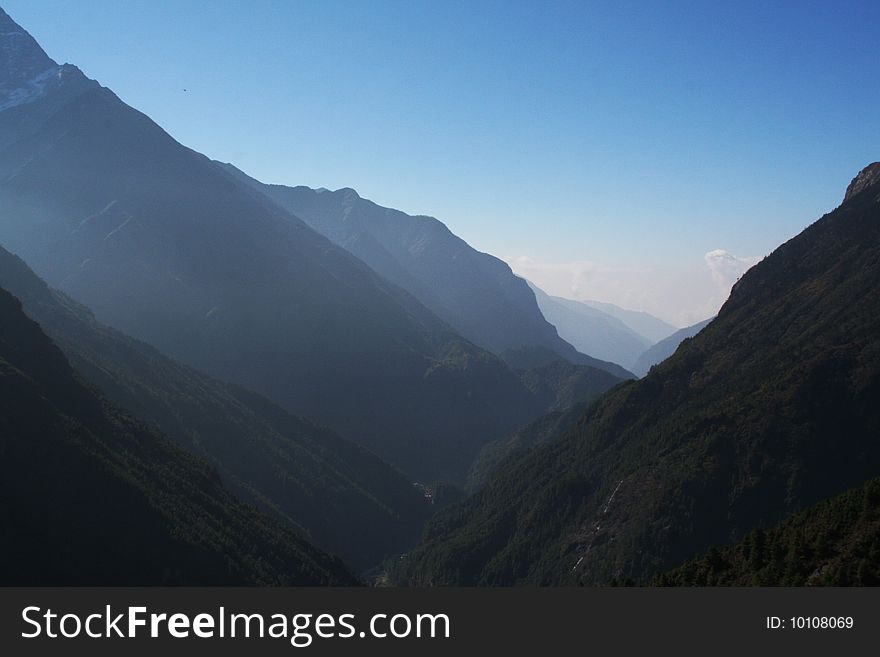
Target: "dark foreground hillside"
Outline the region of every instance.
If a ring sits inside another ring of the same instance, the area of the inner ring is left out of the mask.
[[[663,586],[793,586],[816,585],[845,586],[871,586],[880,584],[880,479],[873,479],[863,486],[821,503],[768,530],[755,529],[737,546],[719,550],[713,548],[702,558],[692,560],[680,567],[656,577],[651,584]]]
[[[291,415],[259,395],[219,381],[176,362],[148,346],[96,321],[90,311],[60,292],[51,289],[20,260],[0,247],[0,285],[21,299],[25,313],[40,324],[80,374],[118,404],[141,419],[156,425],[171,441],[202,458],[218,471],[226,486],[244,500],[274,514],[300,530],[308,540],[341,557],[359,571],[376,565],[386,556],[409,548],[416,540],[430,510],[422,494],[403,475],[366,450],[313,423]]]
[[[309,545],[290,531],[233,498],[222,486],[216,473],[200,460],[190,456],[80,383],[62,354],[33,321],[25,316],[17,299],[0,288],[0,521],[4,534],[0,546],[0,585],[321,585],[358,583],[340,561]]]
[[[566,436],[508,463],[473,497],[439,515],[427,528],[421,545],[395,566],[394,578],[404,584],[595,584],[629,579],[640,583],[716,546],[733,544],[758,526],[770,526],[825,499],[859,485],[880,473],[880,246],[880,163],[865,169],[850,186],[843,204],[782,246],[742,277],[716,319],[641,380],[622,384],[596,401]]]

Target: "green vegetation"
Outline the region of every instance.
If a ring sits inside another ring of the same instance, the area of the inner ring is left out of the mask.
[[[756,529],[749,533],[743,541],[735,546],[722,549],[711,548],[704,557],[692,560],[673,570],[657,576],[650,583],[659,586],[872,586],[880,583],[880,477],[860,487],[821,503],[768,530]]]
[[[466,484],[467,491],[476,491],[486,480],[510,455],[530,449],[557,437],[576,422],[592,400],[618,383],[620,379],[610,373],[596,370],[592,366],[578,365],[556,358],[545,364],[534,366],[530,369],[519,370],[520,377],[525,385],[549,412],[515,431],[510,435],[487,444],[481,450],[471,467]]]
[[[471,492],[477,491],[493,473],[503,466],[509,458],[558,437],[578,419],[584,411],[586,404],[579,404],[566,411],[554,411],[543,416],[523,427],[508,437],[488,444],[481,451],[471,468],[466,489]]]
[[[421,545],[396,563],[389,576],[399,584],[597,584],[630,580],[640,584],[717,545],[731,545],[757,527],[766,527],[878,475],[880,468],[880,239],[880,188],[868,186],[743,275],[715,320],[641,380],[621,384],[597,400],[565,435],[545,446],[509,459],[476,495],[442,512],[427,526]]]
[[[225,485],[241,498],[293,525],[310,541],[343,558],[360,572],[378,564],[387,556],[407,550],[415,544],[426,519],[436,510],[405,476],[368,451],[307,420],[293,416],[256,393],[214,379],[162,355],[153,348],[97,322],[89,310],[44,283],[20,259],[0,248],[0,284],[21,298],[26,313],[54,339],[78,372],[116,403],[155,426],[178,445],[206,460],[218,471]],[[460,412],[468,423],[469,408],[484,405],[480,389],[502,391],[519,400],[519,410],[557,409],[596,395],[619,381],[615,376],[588,366],[572,365],[558,359],[541,367],[516,373],[498,367],[495,357],[466,343],[456,341],[438,353],[438,359],[424,375],[433,388],[467,392],[468,406],[435,394],[430,403],[457,409],[447,421],[454,423]],[[443,453],[446,464],[460,463],[473,451],[463,425],[449,440]],[[490,408],[500,426],[513,425],[514,419],[500,419],[511,410],[499,402]],[[415,459],[425,446],[414,439],[407,448]],[[405,412],[418,413],[428,401],[410,406]]]
[[[0,545],[0,582],[4,585],[337,585],[358,583],[339,560],[313,547],[288,528],[240,502],[223,488],[216,473],[205,463],[179,449],[81,383],[62,354],[34,322],[25,316],[17,299],[0,288],[0,522],[5,530]]]

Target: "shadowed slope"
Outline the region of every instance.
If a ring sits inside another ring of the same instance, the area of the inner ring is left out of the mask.
[[[684,340],[692,337],[698,333],[712,321],[711,318],[679,330],[648,348],[642,353],[633,366],[633,372],[639,376],[645,376],[651,367],[661,362],[673,354]]]
[[[477,251],[433,217],[409,215],[362,198],[350,187],[334,191],[260,183],[229,164],[221,164],[236,180],[245,182],[331,240],[358,257],[385,278],[406,290],[468,340],[497,354],[524,348],[541,348],[574,363],[590,365],[624,378],[630,373],[591,352],[580,353],[558,335],[556,329],[543,316],[527,283],[515,275],[507,264],[491,255]]]
[[[17,299],[0,288],[0,510],[5,535],[0,544],[0,582],[4,585],[305,585],[358,583],[339,561],[306,543],[292,532],[235,499],[206,464],[176,448],[164,438],[81,385],[61,353],[23,311]]]
[[[259,395],[216,380],[175,362],[146,345],[98,323],[88,310],[61,293],[50,289],[20,260],[0,247],[0,285],[22,299],[25,311],[55,340],[77,370],[112,399],[140,418],[156,424],[173,442],[205,459],[218,470],[227,486],[248,501],[273,512],[300,528],[312,541],[341,556],[359,570],[379,563],[386,555],[404,550],[416,539],[429,510],[421,495],[405,477],[369,452],[303,419],[292,416]]]
[[[480,446],[544,412],[513,372],[498,359],[455,334],[451,328],[411,296],[247,185],[237,182],[207,158],[180,145],[151,120],[69,65],[56,84],[41,86],[28,99],[0,111],[0,243],[20,255],[48,283],[88,306],[99,320],[221,380],[231,381],[263,394],[287,410],[320,421],[366,447],[415,478],[462,480]],[[55,66],[32,40],[10,35],[18,26],[0,36],[0,44],[16,62]],[[8,72],[2,83],[19,84]]]
[[[477,495],[441,514],[430,524],[421,546],[400,562],[395,575],[400,582],[429,584],[600,583],[630,578],[639,582],[716,546],[739,540],[755,527],[773,525],[789,515],[863,482],[880,472],[880,238],[880,186],[868,185],[743,275],[714,321],[640,381],[622,384],[596,402],[564,438],[509,463]]]

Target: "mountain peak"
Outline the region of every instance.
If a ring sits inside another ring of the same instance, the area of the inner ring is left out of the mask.
[[[338,193],[348,200],[356,200],[361,198],[357,191],[350,187],[344,187],[335,191]]]
[[[32,36],[15,22],[4,10],[0,7],[0,110],[25,102],[42,92],[46,84],[61,68],[49,57]]]
[[[875,162],[862,169],[859,173],[851,182],[847,188],[844,199],[844,202],[848,200],[862,191],[876,184],[880,183],[880,162]]]
[[[4,8],[0,7],[0,29],[6,30],[8,28],[17,28],[19,27],[3,9]]]

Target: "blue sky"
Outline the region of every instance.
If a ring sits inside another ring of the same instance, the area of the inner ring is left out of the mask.
[[[381,204],[436,216],[476,247],[505,258],[557,295],[600,298],[643,308],[681,324],[711,312],[726,285],[705,254],[721,249],[746,263],[765,254],[838,203],[849,180],[863,166],[880,158],[880,69],[877,65],[880,2],[470,2],[118,1],[0,0],[0,4],[58,61],[74,63],[154,119],[181,142],[216,159],[230,161],[264,181],[336,188],[348,185]]]

